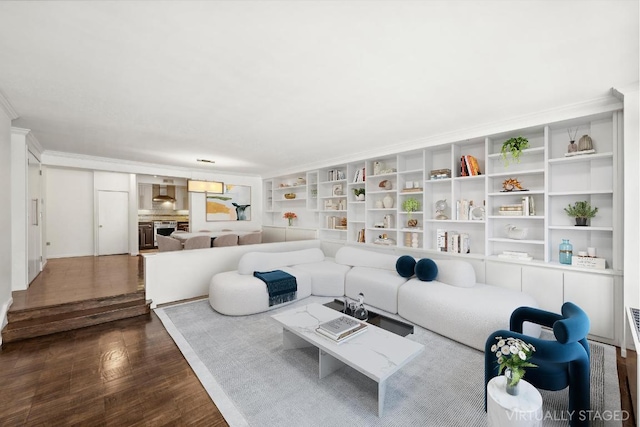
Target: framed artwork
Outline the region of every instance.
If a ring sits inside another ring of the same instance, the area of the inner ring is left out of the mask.
[[[334,184],[332,188],[332,195],[335,196],[339,196],[343,195],[343,189],[342,184]]]
[[[247,186],[230,184],[225,184],[223,194],[210,193],[206,193],[206,221],[210,222],[215,221],[247,221],[251,220],[251,187]]]

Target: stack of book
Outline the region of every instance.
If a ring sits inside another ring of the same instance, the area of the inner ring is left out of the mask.
[[[451,178],[451,170],[449,169],[438,169],[436,170],[431,170],[430,173],[430,178],[431,180],[444,179]]]
[[[509,259],[520,260],[525,261],[529,261],[533,260],[533,257],[529,255],[529,254],[525,252],[509,251],[504,251],[500,254],[498,254],[498,258]]]
[[[364,229],[360,229],[358,232],[357,239],[356,241],[360,243],[365,243],[365,231]]]
[[[523,205],[521,204],[514,204],[512,205],[504,205],[500,206],[499,210],[499,214],[501,215],[510,216],[522,216],[523,214]]]
[[[325,337],[329,338],[338,343],[340,343],[360,334],[366,330],[368,326],[367,324],[349,316],[342,316],[332,320],[321,323],[316,330],[317,333]]]

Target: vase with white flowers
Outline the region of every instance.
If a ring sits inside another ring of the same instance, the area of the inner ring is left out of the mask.
[[[288,225],[291,226],[293,225],[293,219],[297,219],[297,215],[293,212],[285,212],[282,217],[288,219]]]
[[[535,351],[535,347],[518,338],[510,337],[505,338],[499,336],[495,337],[498,342],[491,347],[491,351],[495,354],[499,365],[499,375],[504,371],[507,380],[506,387],[507,394],[517,395],[519,391],[519,381],[525,376],[525,368],[533,368],[538,366],[528,361]]]

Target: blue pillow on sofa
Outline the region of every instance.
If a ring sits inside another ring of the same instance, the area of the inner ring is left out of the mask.
[[[401,277],[408,278],[414,275],[416,263],[416,260],[411,256],[407,255],[403,255],[398,258],[396,264],[396,270]]]
[[[432,281],[436,278],[438,273],[438,269],[436,263],[431,259],[425,258],[421,258],[416,264],[415,269],[415,273],[418,278],[423,281]]]

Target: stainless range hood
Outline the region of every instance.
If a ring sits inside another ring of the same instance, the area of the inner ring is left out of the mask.
[[[152,200],[155,202],[170,202],[172,203],[176,201],[174,197],[175,193],[175,186],[159,185],[153,185],[153,193],[154,195]]]

